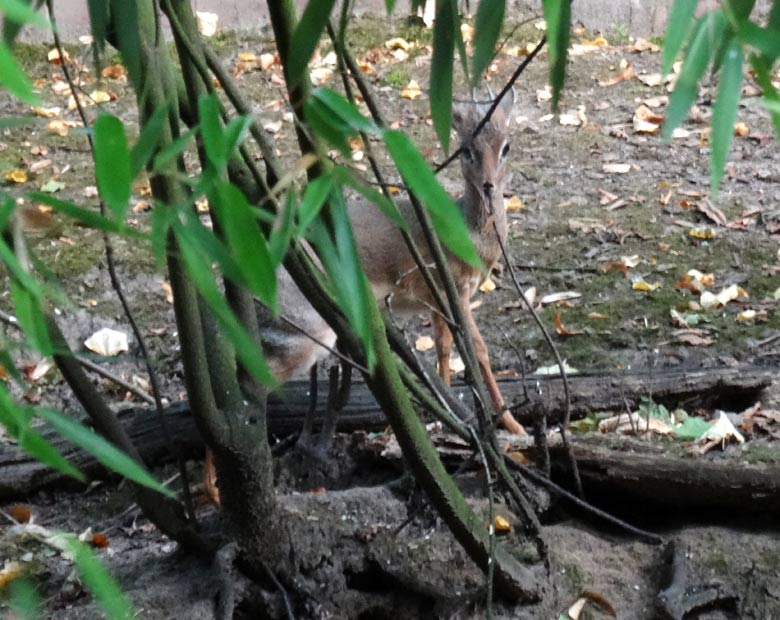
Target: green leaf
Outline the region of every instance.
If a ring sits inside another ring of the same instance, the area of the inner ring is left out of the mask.
[[[112,22],[120,26],[115,29],[116,40],[122,57],[123,63],[127,69],[129,78],[138,92],[143,92],[140,37],[138,28],[131,26],[138,23],[137,0],[110,0]]]
[[[204,147],[208,159],[215,169],[221,171],[227,165],[227,146],[221,122],[219,104],[215,95],[201,96],[198,101],[199,118]]]
[[[681,425],[673,427],[674,432],[677,437],[687,441],[694,441],[698,439],[703,435],[711,428],[711,424],[701,418],[692,416],[685,419]]]
[[[333,185],[333,178],[327,174],[323,174],[307,184],[300,205],[298,215],[298,235],[304,235],[313,221],[315,220],[324,204],[331,192]]]
[[[151,160],[159,144],[164,127],[168,119],[169,109],[167,105],[159,105],[143,127],[136,143],[132,148],[130,153],[131,167],[131,176],[134,180],[138,175]]]
[[[266,240],[261,233],[260,227],[248,202],[242,191],[230,183],[217,183],[209,194],[210,204],[225,235],[226,243],[243,274],[244,280],[261,301],[275,313],[278,312],[275,269]]]
[[[4,20],[14,22],[18,24],[29,24],[46,29],[50,29],[50,24],[48,20],[31,7],[31,0],[0,0],[0,13],[2,13]]]
[[[201,249],[189,239],[184,229],[176,224],[175,230],[182,259],[193,282],[201,296],[208,304],[235,350],[238,358],[247,370],[261,383],[270,387],[275,387],[276,382],[266,362],[262,351],[236,318],[216,284],[210,265],[205,259]]]
[[[315,99],[309,98],[304,105],[304,111],[306,119],[309,125],[316,133],[327,141],[331,145],[336,148],[346,157],[350,157],[350,149],[347,141],[347,137],[355,133],[353,129],[338,116],[333,110],[328,107],[323,105],[319,105]]]
[[[335,179],[342,183],[351,187],[360,193],[364,198],[377,205],[384,214],[397,226],[403,230],[408,230],[408,224],[398,209],[393,201],[389,199],[383,194],[366,185],[364,181],[347,168],[342,166],[332,168],[331,173]]]
[[[773,0],[771,6],[767,21],[767,24],[769,28],[776,31],[780,31],[780,2],[777,0]]]
[[[775,128],[776,135],[780,138],[780,93],[773,83],[772,66],[764,57],[751,54],[750,58],[750,62],[755,74],[756,81],[763,90],[764,104],[770,112]]]
[[[253,121],[250,116],[240,116],[231,120],[226,126],[224,131],[226,146],[226,156],[229,158],[234,151],[243,141],[247,133],[249,128]]]
[[[99,606],[108,616],[109,620],[130,620],[134,617],[131,605],[119,586],[89,547],[70,534],[59,534],[57,538],[57,544],[68,551],[73,557],[81,580],[95,597]]]
[[[47,194],[38,192],[34,192],[29,194],[30,199],[50,206],[67,216],[75,219],[84,225],[102,231],[119,234],[123,236],[139,239],[143,239],[147,237],[144,233],[121,222],[116,222],[105,217],[96,212],[78,206],[70,202],[61,200]]]
[[[29,20],[14,21],[10,19],[3,20],[2,34],[3,40],[8,46],[12,46],[19,33],[26,22],[34,23]],[[22,2],[28,10],[32,10],[36,20],[40,19],[41,23],[36,24],[46,28],[50,28],[50,23],[37,12],[43,4],[43,0],[35,0],[33,9],[33,4],[31,0],[15,0],[15,2]],[[3,8],[0,8],[0,12],[2,12]],[[4,4],[0,1],[0,5]]]
[[[335,0],[315,0],[307,3],[300,20],[292,35],[288,52],[286,66],[286,76],[289,90],[297,87],[307,75],[308,63],[314,52],[335,3]]]
[[[123,124],[118,118],[107,114],[100,114],[94,126],[95,168],[95,173],[100,194],[106,204],[113,213],[117,222],[123,222],[129,205],[133,175],[130,152]]]
[[[393,11],[395,4],[395,0],[385,0],[385,4],[387,13],[389,16]]]
[[[380,135],[381,131],[374,121],[362,115],[358,110],[354,104],[338,93],[330,89],[322,87],[313,91],[311,95],[311,101],[317,104],[321,104],[353,130],[350,136],[357,132],[363,132],[374,135]]]
[[[506,0],[481,0],[478,7],[475,24],[474,45],[474,51],[472,61],[472,87],[476,87],[481,76],[493,57],[504,19]]]
[[[40,307],[39,297],[21,284],[14,278],[11,282],[11,295],[14,303],[15,315],[30,345],[44,356],[52,355],[53,349],[46,321]]]
[[[34,93],[32,84],[27,76],[17,65],[14,58],[5,43],[0,42],[0,86],[6,88],[10,93],[26,103],[33,104],[39,104],[39,97]]]
[[[20,578],[12,581],[8,586],[10,594],[9,601],[9,606],[19,620],[37,620],[41,618],[40,611],[41,603],[36,588],[28,578]]]
[[[752,22],[744,22],[737,33],[741,42],[754,48],[760,52],[769,62],[774,62],[780,55],[780,33],[773,29],[763,28]]]
[[[27,126],[36,123],[38,119],[33,116],[9,116],[11,117],[0,118],[0,128],[15,128]]]
[[[461,211],[446,191],[439,184],[422,156],[406,135],[398,131],[390,130],[384,133],[384,141],[405,183],[427,208],[437,233],[446,246],[463,261],[475,267],[481,267],[482,263],[473,245]]]
[[[285,205],[282,211],[278,226],[272,226],[269,236],[268,249],[274,268],[281,264],[285,256],[295,232],[295,216],[298,209],[295,192],[290,189],[286,194]]]
[[[675,0],[670,13],[664,39],[662,72],[666,75],[671,71],[672,66],[684,43],[689,34],[693,21],[698,0]]]
[[[672,92],[666,118],[663,129],[663,137],[668,140],[675,128],[680,125],[697,96],[699,81],[706,70],[711,58],[715,44],[719,42],[726,25],[725,17],[721,11],[714,11],[706,14],[698,21],[695,33],[688,48],[685,60],[678,79]]]
[[[734,133],[734,123],[736,119],[743,77],[742,71],[743,59],[741,47],[736,40],[732,40],[725,52],[721,69],[716,101],[713,108],[711,142],[711,191],[714,199],[717,195]]]
[[[433,49],[430,78],[430,102],[431,114],[435,131],[445,153],[449,151],[449,143],[452,124],[452,98],[453,62],[455,39],[458,34],[458,22],[456,0],[437,0],[433,36]]]
[[[571,6],[569,0],[543,0],[544,13],[547,26],[547,37],[549,53],[549,67],[550,83],[552,87],[552,108],[557,110],[561,92],[564,84],[568,50],[570,38]]]
[[[169,497],[175,497],[175,494],[160,483],[141,465],[105,439],[76,420],[51,409],[37,408],[35,412],[37,416],[43,419],[48,423],[63,437],[88,452],[107,468],[139,484],[147,487]]]
[[[187,131],[171,142],[158,152],[154,159],[152,168],[154,173],[165,173],[167,168],[187,147],[189,143],[200,129],[199,125],[196,126]]]
[[[7,430],[9,434],[16,439],[19,446],[40,462],[80,481],[85,482],[85,476],[62,456],[54,446],[44,439],[33,429],[29,425],[29,421],[32,416],[32,409],[27,407],[20,407],[16,405],[4,385],[0,384],[0,422]]]
[[[107,35],[109,14],[109,3],[105,0],[88,0],[88,8],[89,12],[91,33],[93,37],[93,44],[99,53],[104,49]]]

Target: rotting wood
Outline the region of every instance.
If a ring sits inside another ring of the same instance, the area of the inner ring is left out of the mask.
[[[574,417],[581,417],[589,411],[600,409],[620,409],[624,407],[623,397],[632,407],[651,392],[655,401],[669,403],[704,397],[710,399],[753,398],[773,381],[775,372],[771,369],[749,366],[728,368],[687,370],[655,370],[651,377],[644,373],[574,375],[569,377],[572,388],[572,410]],[[14,446],[5,446],[0,451],[0,500],[24,496],[62,482],[65,476],[42,465]],[[268,402],[269,433],[278,437],[299,431],[309,405],[309,381],[289,383],[279,395],[272,395]],[[150,410],[143,408],[132,408],[119,414],[120,420],[146,463],[155,463],[171,456],[159,430],[159,423]],[[353,385],[351,396],[340,417],[339,430],[347,432],[358,429],[379,430],[387,426],[387,421],[364,383],[357,382]],[[170,407],[164,412],[172,434],[185,455],[200,458],[203,445],[192,420],[187,403],[181,402]],[[563,396],[559,377],[530,377],[524,381],[532,402],[518,407],[518,411],[530,411],[542,401],[552,424],[559,414]],[[92,457],[51,433],[45,432],[44,436],[88,476],[100,476],[104,470]],[[501,382],[501,388],[509,403],[520,403],[523,399],[523,381],[519,379],[506,379]],[[592,481],[596,475],[598,459],[582,455]],[[470,398],[468,388],[455,384],[454,389],[464,398]],[[324,413],[326,399],[323,395],[318,413]],[[603,479],[609,479],[610,474],[600,474]]]

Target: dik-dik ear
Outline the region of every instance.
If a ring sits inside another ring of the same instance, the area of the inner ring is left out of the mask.
[[[474,104],[464,103],[459,103],[453,103],[452,112],[452,125],[458,134],[462,134],[464,128],[471,122],[471,118],[474,114]]]
[[[496,111],[502,113],[505,124],[508,128],[510,122],[511,116],[514,106],[516,97],[514,88],[511,88],[503,97]]]

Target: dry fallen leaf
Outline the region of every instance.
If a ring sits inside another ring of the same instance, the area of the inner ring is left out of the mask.
[[[489,277],[482,282],[483,283],[479,286],[479,290],[484,293],[488,293],[493,291],[496,289],[496,285],[494,281]]]
[[[494,520],[494,528],[495,532],[500,533],[507,533],[512,531],[512,527],[508,520],[501,515],[497,515]]]
[[[706,310],[717,308],[725,305],[739,298],[748,299],[750,295],[738,285],[734,284],[721,290],[718,294],[714,294],[708,291],[702,292],[699,302],[702,308]]]
[[[686,289],[697,294],[701,294],[706,287],[713,286],[715,279],[713,273],[703,273],[695,269],[690,269],[683,278],[677,281],[676,288],[681,289]]]
[[[16,504],[7,509],[8,514],[16,521],[20,523],[29,523],[33,517],[33,511],[30,505]]]
[[[71,128],[79,127],[81,124],[75,121],[56,119],[50,122],[47,126],[47,130],[53,133],[55,133],[61,136],[67,136]]]
[[[100,533],[96,533],[91,536],[90,542],[94,547],[101,548],[106,548],[110,545],[106,536]]]
[[[53,107],[32,107],[31,110],[35,115],[45,118],[53,118],[59,116],[61,113],[61,108],[57,106]]]
[[[27,174],[25,171],[19,169],[15,169],[8,172],[5,177],[7,182],[17,184],[21,184],[27,182],[28,179]]]
[[[646,282],[643,278],[639,278],[634,280],[632,284],[632,289],[636,291],[651,292],[661,287],[661,285],[659,282],[651,283]]]
[[[416,80],[411,80],[402,91],[400,96],[403,98],[412,100],[416,98],[421,95],[421,90],[419,85]]]
[[[543,296],[539,301],[540,305],[544,305],[581,298],[582,294],[575,291],[565,291],[550,294]]]
[[[122,81],[126,81],[127,75],[126,69],[124,65],[120,64],[115,64],[104,67],[101,71],[101,77],[109,79]]]
[[[48,52],[47,57],[48,61],[53,64],[61,65],[61,60],[59,51],[55,47]],[[66,63],[70,62],[70,57],[67,51],[64,51],[64,58]]]
[[[212,37],[216,32],[218,27],[219,17],[216,13],[203,11],[196,11],[197,26],[200,33],[206,37]]]
[[[607,173],[614,174],[625,174],[631,171],[631,164],[625,163],[607,163],[602,166],[603,171]]]
[[[609,315],[602,313],[595,312],[591,312],[589,313],[588,313],[587,317],[592,320],[605,320],[609,318]]]
[[[162,279],[160,282],[161,287],[163,290],[167,303],[172,304],[174,300],[172,287],[170,283]]]
[[[87,339],[84,343],[85,347],[98,355],[109,356],[113,356],[129,350],[127,335],[122,332],[108,328],[102,328]]]
[[[415,347],[417,351],[424,352],[433,349],[435,345],[434,340],[429,336],[421,336],[416,339],[415,343]]]
[[[626,64],[628,65],[615,75],[605,80],[597,82],[600,87],[607,87],[612,86],[626,80],[633,78],[635,74],[632,64]]]
[[[581,335],[585,333],[583,330],[570,330],[564,326],[562,320],[560,311],[557,311],[554,317],[554,322],[556,331],[559,335],[566,336],[570,336]]]
[[[277,121],[273,121],[265,123],[262,127],[268,132],[274,134],[278,133],[281,130],[283,122],[281,119]]]
[[[611,432],[615,432],[623,434],[637,434],[649,431],[656,434],[663,435],[670,435],[674,432],[671,427],[662,421],[656,418],[643,416],[636,412],[632,412],[630,416],[625,413],[607,418],[599,422],[599,431],[603,433]]]
[[[4,589],[5,586],[12,581],[20,577],[23,573],[22,565],[17,561],[6,560],[3,568],[0,572],[0,590]]]
[[[745,137],[749,135],[750,131],[749,127],[746,123],[742,122],[737,122],[734,126],[734,132],[736,136],[741,137]]]
[[[708,227],[704,228],[697,227],[689,230],[689,236],[696,239],[705,240],[709,240],[715,238],[717,235],[713,229]]]
[[[525,208],[525,206],[520,198],[516,195],[512,195],[509,199],[505,199],[505,207],[506,211],[511,212],[516,212],[521,210]]]
[[[672,331],[672,336],[676,341],[691,346],[710,346],[716,342],[710,331],[694,328],[683,328]]]
[[[402,38],[398,37],[394,37],[384,42],[384,46],[388,49],[392,50],[395,49],[401,49],[407,51],[413,46],[409,42]]]

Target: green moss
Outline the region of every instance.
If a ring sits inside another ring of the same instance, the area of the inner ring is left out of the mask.
[[[386,84],[395,88],[403,88],[410,80],[410,76],[407,70],[400,66],[396,66],[383,76],[382,81]]]

